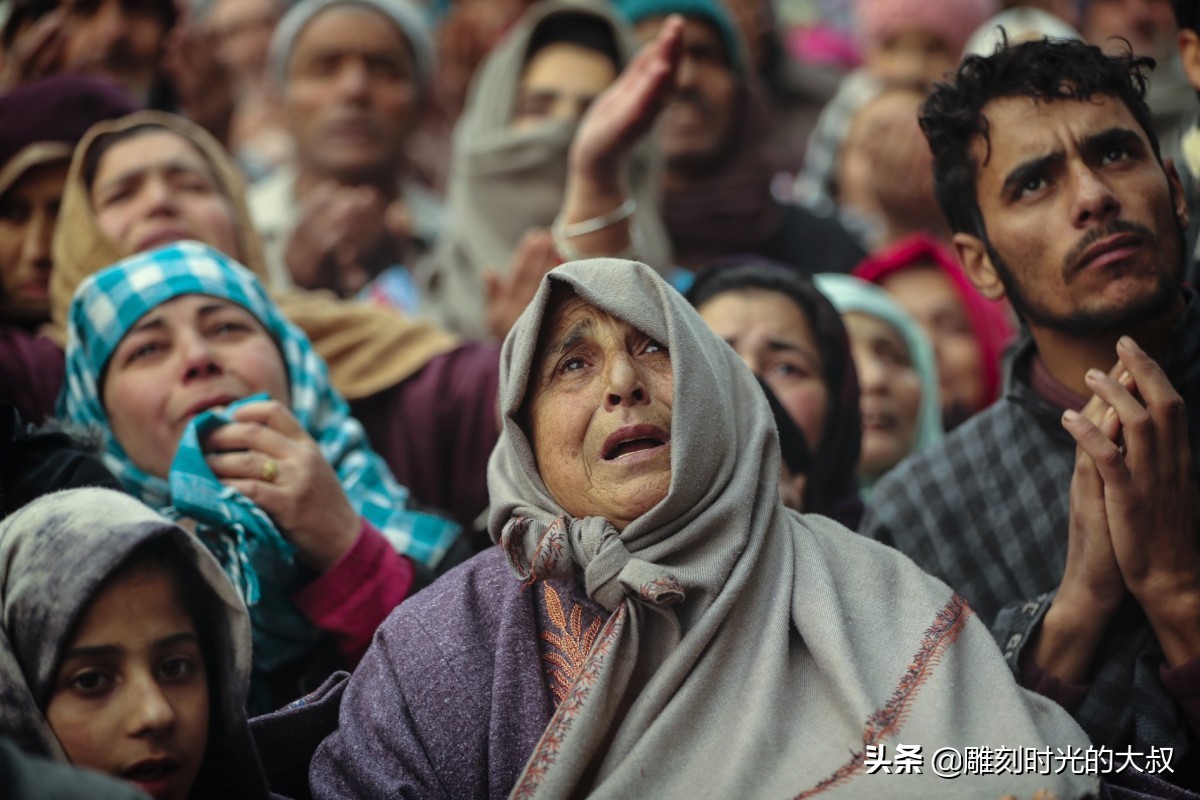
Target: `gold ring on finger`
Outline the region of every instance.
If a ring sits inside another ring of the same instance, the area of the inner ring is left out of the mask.
[[[266,482],[273,483],[277,478],[279,474],[279,466],[277,461],[272,458],[268,458],[262,463],[261,475],[261,479]]]

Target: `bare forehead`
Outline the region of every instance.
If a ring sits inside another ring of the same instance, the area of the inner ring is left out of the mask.
[[[131,329],[131,332],[151,326],[159,326],[168,327],[193,324],[202,318],[217,312],[237,312],[257,322],[257,318],[248,310],[239,304],[227,299],[209,295],[192,293],[180,295],[167,300],[145,313]]]
[[[987,143],[979,136],[972,146],[983,175],[991,168],[1005,168],[1015,161],[1064,151],[1094,135],[1116,128],[1125,128],[1133,131],[1145,140],[1145,132],[1125,103],[1115,96],[1099,94],[1087,99],[1068,99],[1044,100],[1025,96],[996,98],[982,109],[988,134]]]
[[[135,166],[147,168],[159,163],[168,161],[178,165],[185,165],[210,177],[216,176],[208,159],[198,147],[181,134],[166,128],[148,127],[123,138],[107,147],[100,157],[97,167],[97,178],[107,171],[122,170]]]

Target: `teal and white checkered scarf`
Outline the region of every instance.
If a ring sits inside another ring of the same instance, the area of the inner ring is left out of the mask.
[[[396,482],[383,460],[369,448],[362,425],[350,416],[346,403],[331,385],[326,367],[302,332],[283,317],[252,273],[220,252],[197,242],[183,242],[131,257],[87,278],[77,289],[70,311],[66,383],[58,404],[60,415],[74,422],[97,425],[105,431],[105,461],[131,493],[172,517],[188,517],[198,522],[198,534],[219,559],[249,605],[256,622],[293,610],[288,598],[301,578],[301,568],[293,563],[290,545],[281,537],[268,516],[238,492],[218,483],[204,462],[198,446],[204,435],[226,420],[211,414],[198,415],[185,431],[168,482],[136,467],[114,436],[101,400],[99,379],[124,335],[150,310],[180,295],[201,294],[233,301],[253,314],[278,344],[287,368],[292,412],[334,468],[353,507],[387,537],[395,549],[427,565],[435,566],[461,531],[452,521],[407,509],[408,491]],[[278,620],[283,629],[292,629],[294,620]],[[291,630],[283,638],[295,641],[298,630]]]

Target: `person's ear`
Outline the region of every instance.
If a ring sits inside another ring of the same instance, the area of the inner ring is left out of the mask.
[[[1005,296],[1004,286],[982,239],[971,234],[959,232],[952,237],[952,242],[965,274],[981,295],[991,300],[999,300]]]
[[[1193,87],[1200,91],[1200,34],[1193,30],[1187,29],[1181,29],[1177,35],[1177,41],[1181,57],[1181,63],[1185,74]]]
[[[1190,221],[1190,216],[1187,201],[1187,196],[1173,159],[1168,157],[1164,159],[1163,166],[1167,176],[1175,214],[1182,229],[1187,231]]]

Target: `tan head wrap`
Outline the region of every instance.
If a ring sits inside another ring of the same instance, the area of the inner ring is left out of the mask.
[[[54,266],[50,284],[53,331],[60,344],[65,343],[67,314],[75,288],[86,277],[132,254],[102,233],[92,208],[89,188],[85,184],[82,168],[88,153],[99,137],[149,124],[176,133],[197,148],[207,160],[236,217],[239,253],[230,253],[266,282],[267,274],[261,245],[245,203],[245,182],[239,170],[224,148],[205,130],[179,117],[159,112],[144,111],[94,125],[76,148],[69,172],[53,244]],[[407,318],[391,310],[338,298],[330,293],[290,289],[273,297],[288,318],[306,332],[320,356],[327,362],[334,387],[349,400],[367,397],[404,380],[426,364],[434,356],[452,349],[458,343],[454,336],[425,321]]]

